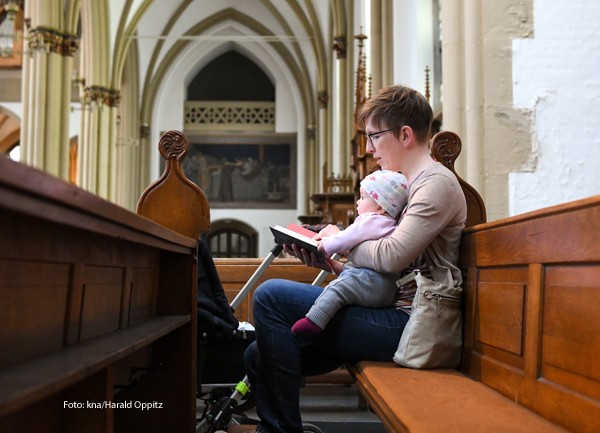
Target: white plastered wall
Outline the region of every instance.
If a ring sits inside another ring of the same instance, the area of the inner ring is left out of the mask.
[[[297,216],[306,213],[304,198],[306,194],[303,181],[305,161],[304,154],[305,135],[303,126],[305,122],[300,94],[292,75],[283,61],[269,45],[255,42],[243,43],[198,41],[187,46],[170,67],[160,86],[153,111],[151,138],[151,180],[159,177],[159,155],[157,146],[160,132],[173,129],[184,131],[184,106],[187,85],[202,67],[219,55],[232,48],[254,61],[274,82],[276,89],[276,112],[275,125],[276,133],[297,133],[296,156],[296,181],[297,209],[211,209],[211,220],[231,219],[242,221],[251,226],[259,234],[258,247],[259,257],[265,257],[274,244],[269,225],[286,225],[291,222],[297,222]],[[210,30],[210,34],[247,34],[248,30],[235,22],[226,22]]]
[[[532,138],[534,148],[537,152],[537,166],[533,173],[510,173],[509,178],[510,216],[599,194],[600,190],[598,171],[600,167],[600,123],[597,118],[600,99],[600,57],[598,53],[600,49],[600,3],[596,0],[581,0],[577,2],[558,0],[551,2],[536,0],[534,4],[535,37],[531,39],[513,40],[513,51],[514,103],[516,107],[530,108],[535,110],[535,132]]]

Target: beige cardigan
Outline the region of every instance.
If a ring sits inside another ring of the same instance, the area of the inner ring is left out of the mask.
[[[467,214],[465,197],[458,181],[452,172],[437,161],[427,168],[410,188],[408,207],[398,226],[391,237],[374,241],[367,241],[360,244],[351,251],[350,256],[355,265],[384,273],[399,272],[407,268],[421,256],[431,268],[433,278],[438,282],[450,286],[461,286],[462,276],[458,264],[461,235],[465,225]]]

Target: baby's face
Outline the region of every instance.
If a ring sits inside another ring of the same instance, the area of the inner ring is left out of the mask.
[[[357,211],[358,215],[368,212],[377,212],[380,208],[376,201],[361,187],[360,190],[360,197],[357,203]]]

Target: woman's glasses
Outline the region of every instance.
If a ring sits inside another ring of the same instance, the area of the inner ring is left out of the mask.
[[[371,145],[372,146],[374,147],[374,143],[373,142],[372,137],[375,136],[388,132],[394,130],[392,129],[388,129],[386,130],[378,131],[373,133],[367,134],[365,134]]]

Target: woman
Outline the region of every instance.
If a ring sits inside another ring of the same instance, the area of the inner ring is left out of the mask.
[[[457,266],[461,234],[466,220],[466,201],[456,177],[445,167],[431,158],[428,148],[428,137],[433,116],[431,108],[425,98],[413,89],[401,86],[383,88],[362,107],[358,120],[368,139],[367,150],[382,169],[398,171],[405,176],[410,187],[409,201],[403,212],[398,226],[390,238],[360,243],[349,255],[355,265],[384,273],[396,272],[426,266],[434,280],[450,286],[462,285],[461,273]],[[344,363],[363,360],[391,361],[409,317],[408,310],[395,307],[374,309],[357,306],[346,306],[335,315],[325,330],[309,341],[294,335],[291,330],[292,324],[304,317],[323,288],[285,280],[269,280],[257,288],[253,298],[253,312],[256,330],[256,340],[244,354],[246,368],[257,403],[257,413],[261,421],[254,431],[266,433],[302,433],[299,405],[299,389],[302,376],[322,374],[334,370]],[[297,257],[305,264],[339,274],[342,270],[342,263],[322,264],[304,250],[286,246],[285,251]],[[328,226],[316,239],[337,232],[338,227]]]

